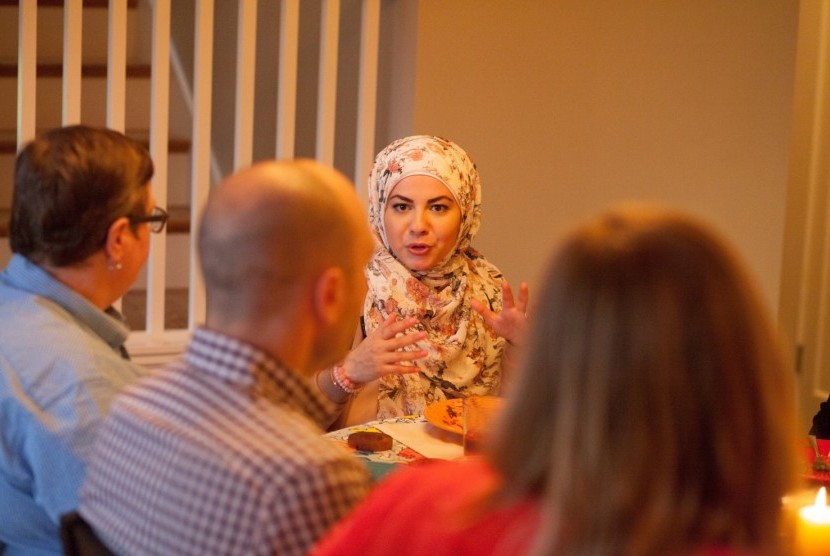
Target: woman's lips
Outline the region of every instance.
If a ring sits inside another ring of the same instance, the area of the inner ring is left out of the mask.
[[[407,246],[407,250],[411,253],[415,255],[422,255],[426,254],[429,250],[430,246],[423,244],[411,244]]]

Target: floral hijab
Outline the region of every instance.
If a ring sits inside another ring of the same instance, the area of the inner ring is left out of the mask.
[[[378,417],[382,418],[421,413],[428,404],[445,399],[496,393],[500,383],[500,366],[504,340],[487,327],[480,315],[471,309],[470,299],[478,299],[496,311],[501,310],[501,272],[469,245],[480,225],[481,188],[477,169],[467,153],[453,142],[433,136],[419,135],[396,140],[377,155],[369,180],[369,221],[378,246],[366,269],[368,292],[364,307],[364,320],[367,334],[373,332],[391,313],[403,318],[414,316],[420,321],[415,328],[427,332],[427,338],[418,344],[417,349],[426,349],[429,356],[416,362],[420,373],[386,376],[379,380]],[[455,247],[443,262],[426,271],[412,271],[402,264],[391,251],[384,227],[383,217],[387,201],[396,184],[404,178],[413,175],[426,175],[440,180],[453,195],[461,211],[461,224]]]

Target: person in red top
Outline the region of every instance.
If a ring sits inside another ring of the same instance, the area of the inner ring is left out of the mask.
[[[344,555],[391,554],[449,555],[478,554],[526,554],[539,525],[539,506],[530,499],[492,509],[486,504],[499,485],[498,476],[484,458],[470,458],[469,460],[449,462],[429,462],[392,474],[379,485],[367,503],[320,545],[315,553]]]
[[[485,455],[451,462],[429,463],[394,472],[314,548],[315,555],[481,555],[546,554],[719,555],[788,553],[781,545],[779,522],[782,496],[797,483],[797,453],[792,376],[783,361],[774,328],[744,267],[718,234],[694,218],[664,209],[635,205],[615,208],[569,234],[547,269],[539,302],[532,314],[522,362],[507,394],[507,404],[485,446]],[[499,315],[483,311],[485,319],[498,326]]]

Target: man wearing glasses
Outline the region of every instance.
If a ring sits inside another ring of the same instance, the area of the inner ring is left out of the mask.
[[[111,305],[131,287],[148,256],[151,232],[163,232],[168,214],[155,207],[149,185],[154,168],[146,148],[116,131],[74,125],[45,132],[25,146],[17,156],[9,233],[12,259],[0,275],[0,554],[60,554],[59,516],[74,509],[95,432],[116,393],[144,372],[131,362],[124,346],[128,332],[122,316]]]

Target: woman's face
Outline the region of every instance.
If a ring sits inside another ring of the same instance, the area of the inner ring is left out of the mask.
[[[393,255],[411,270],[420,271],[430,270],[444,260],[454,247],[459,233],[461,222],[461,211],[452,194],[442,182],[432,177],[424,175],[414,175],[402,179],[393,188],[387,201],[383,217],[386,236]]]
[[[128,233],[126,239],[129,243],[125,252],[124,260],[122,261],[123,269],[123,275],[125,276],[126,290],[130,287],[137,278],[148,258],[150,245],[150,238],[151,232],[149,223],[139,223],[136,228],[135,234]],[[148,193],[145,206],[145,214],[150,214],[155,206],[155,202],[148,183],[147,188]]]

